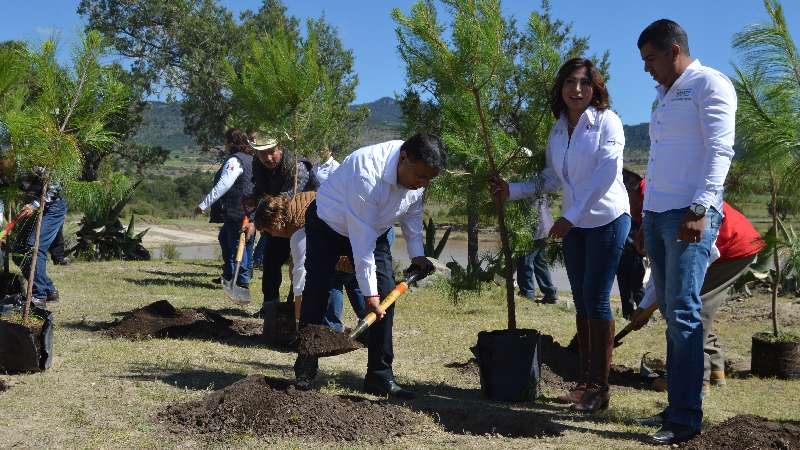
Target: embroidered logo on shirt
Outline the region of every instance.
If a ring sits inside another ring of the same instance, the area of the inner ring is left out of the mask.
[[[673,101],[690,101],[692,97],[693,93],[693,89],[691,88],[687,88],[683,89],[680,89],[676,90],[674,96]]]

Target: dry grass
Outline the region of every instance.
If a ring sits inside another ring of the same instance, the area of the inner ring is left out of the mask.
[[[51,268],[56,285],[61,289],[62,302],[53,308],[56,320],[56,354],[53,367],[44,373],[2,377],[14,385],[0,396],[0,447],[69,447],[90,448],[139,447],[154,448],[233,447],[237,448],[362,447],[362,443],[339,444],[294,440],[277,440],[248,435],[221,437],[169,433],[155,416],[172,402],[200,398],[210,389],[220,388],[253,373],[292,378],[293,355],[256,347],[244,347],[208,341],[153,339],[135,342],[107,338],[94,331],[94,323],[113,320],[115,315],[163,298],[178,307],[209,307],[236,317],[238,309],[223,298],[222,290],[209,281],[217,275],[216,261],[189,262],[81,263]],[[505,315],[503,291],[493,287],[480,295],[468,296],[458,306],[451,305],[443,288],[431,287],[408,294],[398,304],[395,326],[395,372],[398,380],[424,394],[410,406],[436,411],[417,434],[389,441],[390,448],[642,448],[638,439],[650,430],[625,424],[630,418],[657,412],[665,403],[665,394],[614,387],[611,409],[595,416],[576,415],[550,401],[558,392],[545,384],[538,405],[502,405],[481,400],[478,377],[445,364],[467,361],[479,330],[503,328]],[[800,420],[796,399],[800,398],[800,382],[744,378],[729,380],[727,386],[713,389],[705,403],[706,423],[717,423],[738,413],[752,413],[779,420]],[[562,433],[559,437],[525,438],[467,434],[445,426],[461,413],[485,423],[504,415],[548,422]],[[543,306],[520,300],[517,319],[522,327],[539,329],[566,345],[574,330],[571,305]],[[333,394],[357,394],[366,363],[365,350],[322,360],[321,391]],[[747,365],[751,334],[768,329],[768,322],[755,313],[719,324],[718,329],[730,360]],[[636,367],[643,352],[664,353],[663,322],[658,322],[629,337],[615,355],[615,362]],[[766,305],[766,296],[735,304],[735,311],[758,311]],[[783,299],[787,308],[800,308]],[[787,328],[800,331],[797,323]]]

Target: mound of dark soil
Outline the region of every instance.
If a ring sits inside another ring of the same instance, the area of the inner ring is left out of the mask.
[[[364,347],[361,343],[350,338],[348,334],[334,331],[327,326],[317,325],[306,325],[300,331],[297,346],[297,351],[300,355],[317,357],[332,356],[349,352]]]
[[[262,324],[241,320],[231,320],[213,311],[202,309],[177,309],[166,300],[161,300],[126,313],[123,318],[109,325],[104,332],[113,337],[133,339],[142,339],[148,337],[215,339],[237,337],[257,336],[261,334]]]
[[[172,405],[158,416],[168,424],[171,431],[179,433],[189,431],[204,433],[237,433],[248,432],[263,436],[300,437],[324,441],[385,440],[390,437],[413,433],[423,419],[408,410],[395,405],[360,398],[328,395],[315,391],[298,391],[287,381],[254,375],[215,392],[198,401]]]
[[[731,418],[705,431],[700,435],[680,446],[682,448],[693,450],[730,449],[740,449],[744,450],[757,449],[800,449],[800,428],[796,425],[771,421],[762,417],[751,415],[740,415]]]

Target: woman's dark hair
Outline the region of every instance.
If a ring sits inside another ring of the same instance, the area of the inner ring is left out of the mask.
[[[250,147],[247,136],[244,131],[238,128],[230,128],[225,132],[224,139],[225,137],[225,142],[229,144],[230,152],[231,154],[239,152],[247,153],[251,153]]]
[[[570,59],[563,64],[557,73],[556,80],[551,91],[550,98],[550,104],[551,110],[557,120],[567,108],[562,96],[562,92],[563,86],[567,78],[579,68],[585,67],[589,78],[593,88],[593,97],[590,104],[599,110],[604,110],[608,108],[610,103],[609,95],[602,75],[591,60],[579,57]]]
[[[417,133],[403,143],[400,150],[405,152],[413,161],[421,161],[430,167],[439,170],[446,169],[448,156],[444,145],[439,137],[433,134],[421,133]]]
[[[676,43],[688,57],[690,54],[687,33],[680,25],[673,21],[668,19],[661,19],[652,23],[645,28],[640,35],[637,42],[637,48],[642,49],[645,45],[650,44],[658,50],[666,50]]]

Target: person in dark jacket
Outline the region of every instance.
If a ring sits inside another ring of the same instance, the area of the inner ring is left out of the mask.
[[[233,277],[236,263],[236,254],[244,216],[248,213],[243,204],[243,198],[252,196],[254,186],[252,180],[253,156],[246,136],[242,130],[233,128],[225,133],[225,146],[230,156],[215,176],[215,185],[195,210],[195,214],[201,214],[210,208],[210,218],[212,223],[221,223],[219,238],[223,260],[223,279],[227,281]],[[249,234],[246,241],[246,246],[236,284],[248,288],[252,271],[250,261],[254,238]]]
[[[310,176],[309,171],[310,165],[305,159],[295,158],[294,154],[281,148],[277,141],[261,133],[256,133],[250,144],[255,153],[252,178],[254,185],[253,194],[249,200],[248,205],[255,207],[258,200],[265,195],[276,196],[280,195],[292,197],[296,192],[312,191],[316,189],[316,184]],[[282,280],[281,266],[288,261],[290,253],[290,243],[288,238],[265,235],[261,237],[266,240],[263,250],[263,268],[262,289],[264,302],[275,302],[280,300],[280,288]],[[256,232],[254,225],[250,224],[247,235],[252,235]]]

